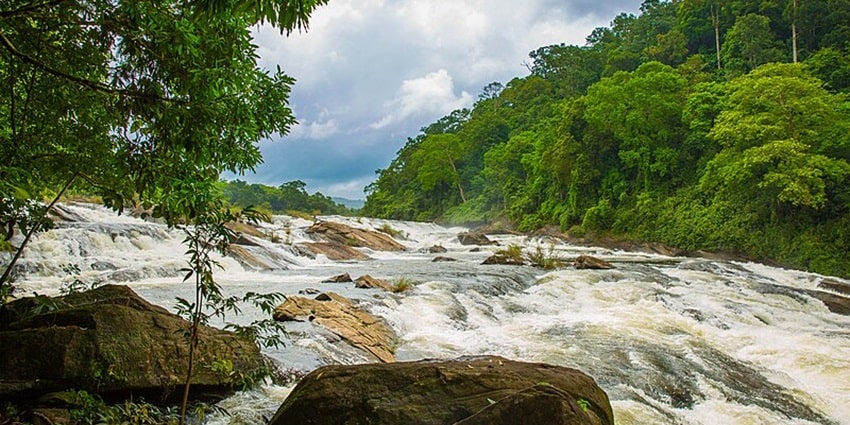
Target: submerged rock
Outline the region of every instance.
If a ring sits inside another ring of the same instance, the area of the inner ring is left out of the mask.
[[[22,299],[0,307],[0,399],[23,399],[54,391],[72,388],[110,396],[122,397],[130,394],[162,397],[183,384],[185,377],[189,345],[185,335],[190,323],[160,307],[147,302],[126,286],[106,285],[90,291],[53,299],[45,297]],[[264,360],[256,344],[233,333],[203,326],[200,331],[200,345],[195,354],[196,368],[191,382],[196,391],[211,395],[228,393],[235,383],[208,368],[214,361],[232,361],[235,370],[249,371],[263,366]]]
[[[306,230],[306,233],[317,236],[326,242],[335,243],[351,247],[362,247],[371,249],[377,251],[402,251],[407,250],[405,246],[396,241],[390,236],[384,233],[376,231],[355,228],[344,224],[332,222],[320,222],[313,225]]]
[[[607,269],[611,269],[615,268],[612,264],[604,260],[594,257],[586,255],[581,255],[574,260],[574,267],[577,269],[593,269],[598,270]]]
[[[451,257],[443,256],[437,256],[433,258],[431,262],[454,262],[459,261],[456,259]]]
[[[561,425],[574,424],[613,425],[613,414],[607,395],[592,378],[580,371],[560,366],[512,361],[500,357],[489,356],[445,361],[428,361],[387,364],[368,364],[349,366],[326,366],[313,371],[299,383],[271,420],[269,425],[298,424],[329,425],[333,424],[412,425],[472,425],[497,424]]]
[[[354,346],[369,353],[382,362],[394,362],[395,358],[392,349],[395,337],[390,327],[381,320],[355,305],[349,300],[342,296],[332,292],[327,292],[319,295],[314,299],[310,299],[296,296],[290,297],[276,308],[273,314],[274,319],[280,321],[309,320],[328,329]]]

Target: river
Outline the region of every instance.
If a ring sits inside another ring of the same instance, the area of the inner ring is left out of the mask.
[[[289,244],[309,240],[304,231],[311,221],[278,215],[260,227],[278,243],[260,239],[259,246],[245,248],[267,266],[260,270],[228,257],[219,259],[223,267],[215,277],[228,293],[273,292],[294,295],[309,288],[340,293],[385,319],[399,336],[396,355],[399,360],[492,354],[520,360],[550,363],[578,368],[593,376],[610,397],[618,424],[850,424],[850,317],[830,313],[823,303],[805,294],[825,281],[850,284],[847,280],[750,263],[665,256],[572,246],[559,241],[512,236],[492,236],[504,246],[513,244],[568,259],[587,253],[615,264],[616,270],[545,270],[529,267],[481,265],[498,247],[484,247],[476,253],[455,238],[464,228],[447,228],[433,224],[337,217],[320,218],[374,230],[386,225],[402,233],[407,252],[395,253],[363,251],[373,259],[359,262],[339,262],[301,256]],[[189,297],[192,285],[182,283],[179,269],[185,266],[183,232],[86,204],[65,204],[60,207],[71,220],[32,240],[17,270],[18,293],[56,294],[70,282],[127,284],[150,301],[171,308],[176,297]],[[374,360],[310,323],[287,324],[286,346],[266,353],[292,371],[307,372],[325,364],[352,364]],[[212,424],[254,424],[270,417],[292,388],[269,385],[222,401],[232,416],[212,418]],[[391,281],[405,279],[415,283],[413,289],[399,294],[320,281],[345,272],[356,278],[365,274]],[[456,261],[435,263],[427,247],[441,244]],[[228,319],[244,323],[261,316],[248,308],[242,316]]]

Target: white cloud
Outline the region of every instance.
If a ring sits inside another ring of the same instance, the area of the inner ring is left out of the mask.
[[[419,115],[438,118],[456,109],[472,106],[473,96],[464,90],[456,96],[453,79],[444,68],[434,72],[430,72],[423,77],[403,81],[399,90],[398,97],[387,103],[387,108],[391,111],[377,122],[369,126],[374,129],[380,129],[414,116]]]
[[[261,27],[254,32],[263,68],[273,69],[278,65],[296,80],[290,102],[300,123],[280,142],[262,144],[265,162],[256,173],[272,183],[300,179],[330,195],[352,192],[351,182],[367,183],[375,177],[374,170],[385,167],[408,137],[414,137],[417,131],[455,109],[471,106],[480,89],[492,82],[504,83],[527,74],[522,62],[528,61],[528,53],[542,46],[560,43],[581,45],[594,27],[608,25],[618,12],[635,13],[642,0],[528,0],[521,2],[502,0],[334,0],[314,11],[308,31],[283,37],[276,28]]]

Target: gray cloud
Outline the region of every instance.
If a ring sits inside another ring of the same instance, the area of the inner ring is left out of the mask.
[[[262,65],[270,70],[279,65],[288,74],[296,78],[291,104],[299,123],[288,136],[261,143],[265,161],[253,174],[240,177],[245,180],[275,185],[297,179],[307,182],[309,191],[320,191],[328,195],[363,198],[362,188],[375,178],[375,169],[386,167],[399,148],[422,127],[458,108],[471,106],[481,88],[493,81],[505,82],[528,73],[522,65],[529,52],[541,46],[557,43],[581,44],[594,27],[607,25],[621,10],[634,14],[641,3],[637,0],[609,2],[581,0],[531,0],[520,3],[504,0],[335,0],[314,12],[309,31],[284,37],[276,29],[260,28],[255,33]]]

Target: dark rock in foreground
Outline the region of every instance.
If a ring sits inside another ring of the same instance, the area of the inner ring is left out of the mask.
[[[147,302],[126,286],[106,285],[96,289],[59,298],[25,298],[0,307],[0,399],[21,399],[71,388],[111,396],[147,395],[153,402],[182,385],[188,361],[188,342],[185,335],[190,323],[164,309]],[[263,359],[256,344],[229,332],[202,326],[199,349],[196,353],[196,373],[191,382],[195,389],[208,395],[223,395],[229,392],[233,383],[226,377],[213,372],[209,367],[215,361],[232,361],[235,370],[248,371],[263,366]]]
[[[613,413],[607,396],[591,377],[575,369],[536,363],[518,362],[490,356],[446,361],[428,361],[404,363],[322,367],[312,372],[300,382],[270,421],[270,425],[299,424],[326,425],[336,424],[407,425],[475,425],[482,424],[573,425],[586,424],[613,425]]]

